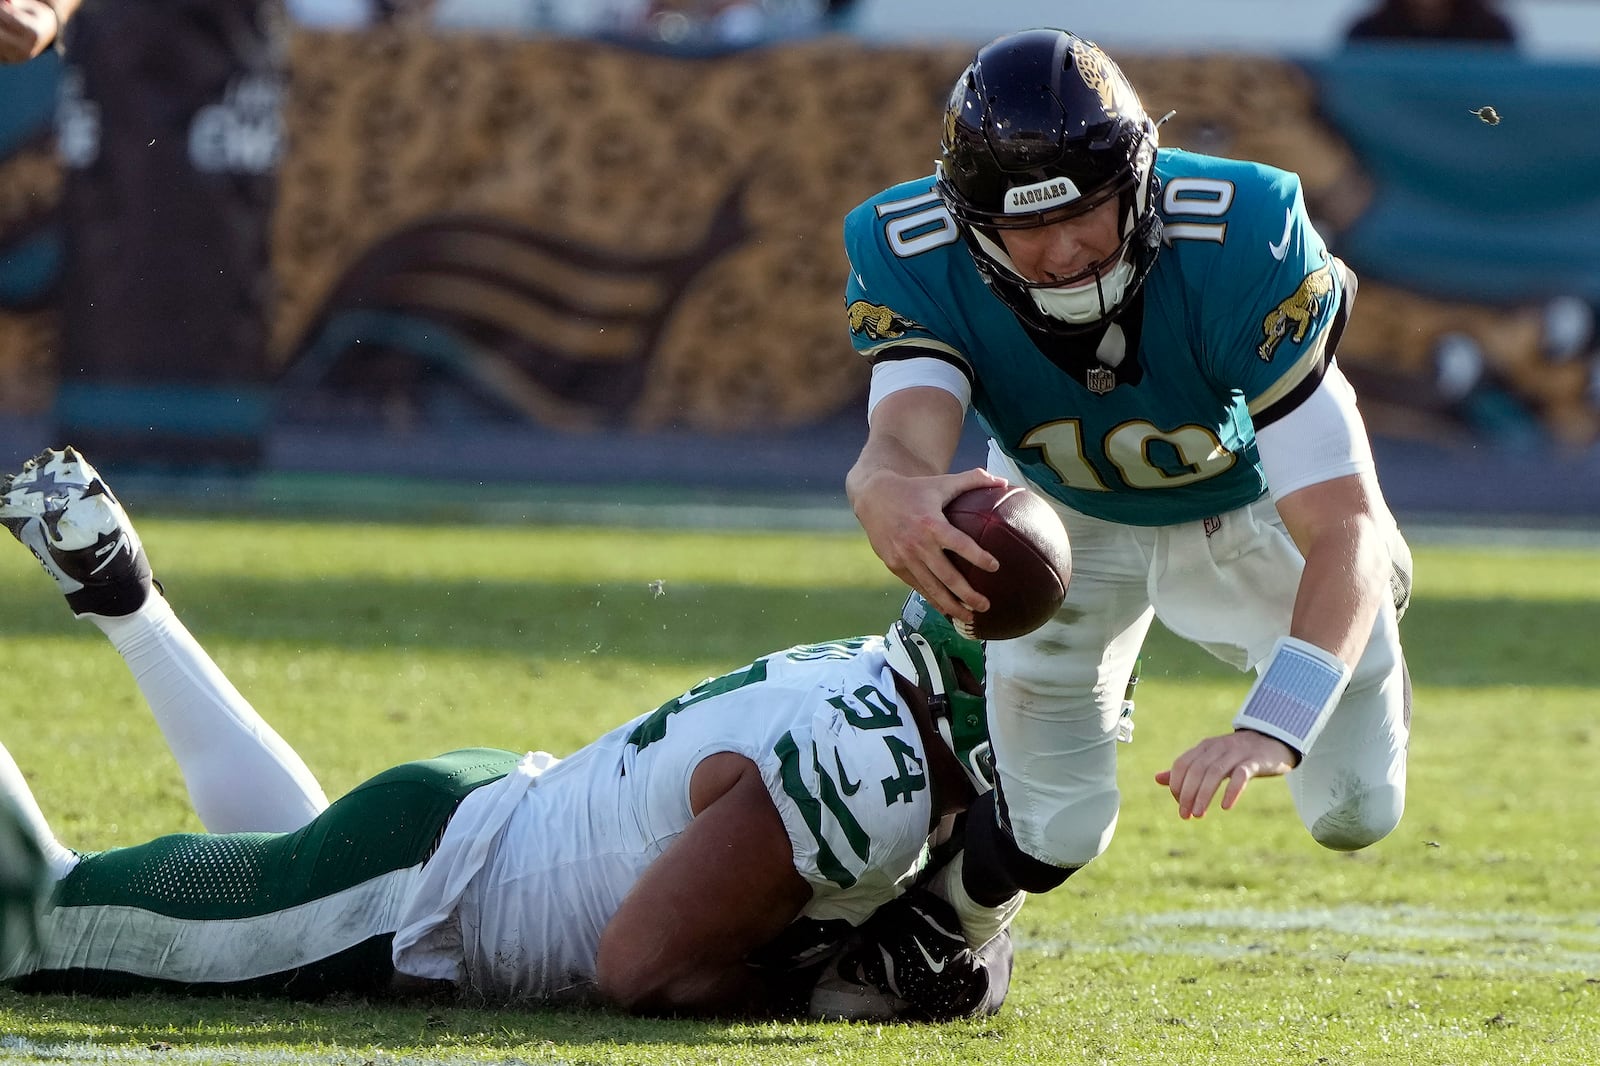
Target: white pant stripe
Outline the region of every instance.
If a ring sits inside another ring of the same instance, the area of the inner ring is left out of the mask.
[[[421,865],[391,872],[320,899],[261,915],[232,919],[209,920],[171,917],[142,908],[112,905],[53,908],[44,918],[44,951],[11,977],[32,971],[81,969],[133,974],[186,983],[236,982],[291,970],[324,959],[376,936],[393,933],[419,874]]]

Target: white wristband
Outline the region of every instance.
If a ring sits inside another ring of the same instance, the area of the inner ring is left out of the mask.
[[[1352,671],[1340,658],[1315,645],[1293,637],[1283,637],[1278,641],[1233,723],[1236,729],[1248,729],[1279,739],[1303,755],[1309,751],[1335,709],[1350,679]]]
[[[1023,905],[1026,896],[1020,891],[997,907],[988,907],[974,901],[966,891],[963,882],[964,850],[936,873],[927,886],[928,890],[951,905],[961,920],[962,930],[970,948],[978,951],[1008,926]]]

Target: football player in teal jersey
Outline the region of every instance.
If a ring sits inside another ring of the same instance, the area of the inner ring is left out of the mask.
[[[868,440],[846,480],[850,502],[874,549],[892,571],[958,622],[987,607],[946,553],[991,570],[997,561],[944,519],[942,506],[962,491],[1001,481],[1028,486],[1054,503],[1071,537],[1074,571],[1061,612],[1033,635],[988,645],[989,703],[999,785],[970,812],[964,886],[984,904],[1054,887],[1109,845],[1120,806],[1114,763],[1123,690],[1152,619],[1256,677],[1230,727],[1191,745],[1157,776],[1184,818],[1204,816],[1217,796],[1231,809],[1253,777],[1286,775],[1301,820],[1325,847],[1356,850],[1385,837],[1402,817],[1410,694],[1396,623],[1410,584],[1410,557],[1380,491],[1364,423],[1334,354],[1356,292],[1355,278],[1313,229],[1294,173],[1158,145],[1158,127],[1121,71],[1099,47],[1066,31],[1038,28],[988,43],[954,84],[935,173],[885,190],[846,218],[848,322],[854,347],[872,363]],[[986,468],[949,472],[969,408],[991,441]]]
[[[387,769],[329,805],[309,768],[231,684],[178,619],[153,575],[137,531],[97,471],[72,449],[47,452],[0,481],[0,522],[37,556],[77,615],[96,625],[122,656],[177,760],[205,834],[171,834],[137,846],[80,854],[57,841],[10,754],[0,745],[0,975],[26,991],[112,992],[159,990],[299,996],[455,991],[495,1003],[603,1003],[649,1013],[706,1013],[929,1020],[993,1013],[1007,996],[1012,956],[1007,927],[1016,907],[978,908],[947,886],[960,876],[958,816],[990,784],[982,647],[913,595],[887,633],[783,649],[672,697],[564,758],[475,747]],[[33,944],[43,864],[54,886]],[[10,813],[27,835],[12,839]]]

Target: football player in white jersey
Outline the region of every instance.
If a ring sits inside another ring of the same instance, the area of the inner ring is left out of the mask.
[[[1115,765],[1121,694],[1152,620],[1258,678],[1226,729],[1202,728],[1157,777],[1183,819],[1234,806],[1253,777],[1285,775],[1301,821],[1322,846],[1359,850],[1388,835],[1403,814],[1410,693],[1396,621],[1409,592],[1409,556],[1381,493],[1362,416],[1334,355],[1355,295],[1355,278],[1311,226],[1297,176],[1278,168],[1160,146],[1156,122],[1118,66],[1096,45],[1063,30],[1037,28],[987,43],[952,87],[936,171],[875,195],[846,217],[848,323],[855,348],[872,363],[868,440],[847,478],[847,493],[873,548],[891,570],[954,618],[967,622],[988,604],[957,571],[949,553],[991,570],[996,560],[944,519],[941,508],[959,492],[1000,481],[1029,486],[1053,502],[1071,538],[1074,575],[1058,616],[1029,636],[988,646],[988,693],[999,786],[970,815],[965,852],[975,898],[994,903],[1016,890],[1046,891],[1108,846],[1121,804]],[[948,473],[969,408],[991,440],[987,468]]]
[[[0,795],[23,809],[55,879],[39,948],[0,972],[28,991],[165,989],[299,995],[454,989],[502,1003],[606,1003],[640,1011],[937,1019],[996,1011],[1008,990],[1012,955],[1006,927],[1015,910],[946,902],[961,859],[946,846],[955,819],[990,781],[981,648],[914,596],[888,634],[787,648],[694,687],[565,757],[477,748],[391,768],[329,805],[310,770],[221,673],[172,612],[125,511],[93,468],[71,449],[45,452],[0,483],[0,521],[41,560],[76,614],[100,628],[124,658],[177,759],[206,834],[177,834],[129,848],[80,855],[56,840],[8,754],[0,747]]]

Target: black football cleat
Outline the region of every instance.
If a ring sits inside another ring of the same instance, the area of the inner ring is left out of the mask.
[[[125,616],[142,607],[153,585],[151,570],[140,540],[127,515],[95,469],[70,446],[63,450],[50,449],[25,463],[20,472],[0,478],[0,522],[34,554],[59,587],[76,615]]]

